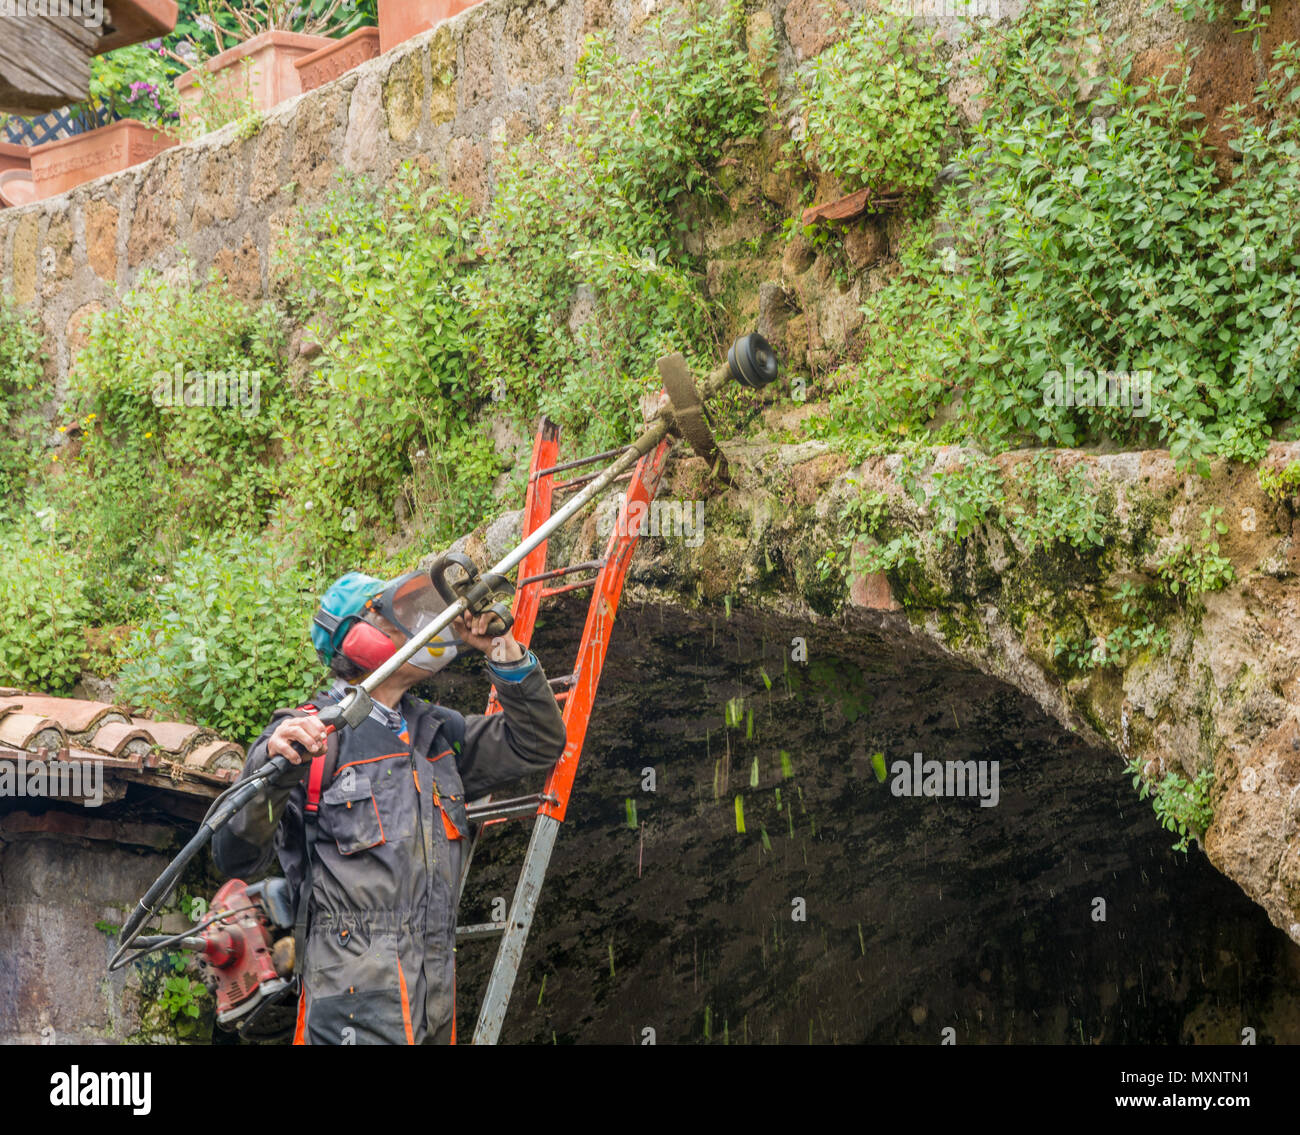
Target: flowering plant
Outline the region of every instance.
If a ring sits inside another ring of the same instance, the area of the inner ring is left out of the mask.
[[[178,117],[178,106],[172,79],[179,69],[159,40],[118,49],[92,59],[91,77],[86,108],[95,119],[101,121],[107,118],[132,118],[163,128],[174,126]]]

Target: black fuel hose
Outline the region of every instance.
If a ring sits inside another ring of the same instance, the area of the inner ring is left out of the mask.
[[[153,917],[175,887],[187,865],[211,840],[216,831],[220,829],[252,799],[261,793],[265,781],[291,769],[291,762],[283,756],[276,756],[247,778],[233,785],[216,798],[202,822],[198,831],[158,877],[138,903],[119,935],[119,945],[108,966],[110,972],[120,969],[134,959],[124,955],[139,935],[146,921]]]

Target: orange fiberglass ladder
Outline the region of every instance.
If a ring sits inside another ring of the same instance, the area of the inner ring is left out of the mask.
[[[469,806],[470,840],[460,877],[458,899],[463,892],[479,834],[490,825],[531,815],[536,819],[506,921],[457,927],[459,941],[502,936],[473,1036],[474,1044],[497,1043],[558,831],[566,812],[625,578],[639,538],[641,525],[628,523],[628,507],[635,506],[640,516],[646,515],[659,487],[671,441],[667,436],[635,465],[617,521],[603,559],[547,571],[546,564],[547,543],[542,541],[520,564],[513,609],[513,634],[525,647],[529,646],[541,600],[588,587],[594,588],[573,673],[550,681],[562,706],[568,742],[541,793],[499,801],[487,796]],[[575,490],[600,476],[595,472],[556,483],[554,475],[621,456],[622,448],[557,465],[560,428],[543,417],[535,438],[525,504],[524,525],[525,540],[551,517],[553,495]],[[574,573],[593,573],[575,582],[552,586],[553,582]],[[494,688],[486,712],[501,712]]]

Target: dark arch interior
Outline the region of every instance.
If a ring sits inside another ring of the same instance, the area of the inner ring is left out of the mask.
[[[635,1042],[653,1027],[657,1042],[938,1043],[947,1027],[958,1043],[1240,1043],[1242,1028],[1255,1028],[1259,1043],[1299,1040],[1300,951],[1195,847],[1184,857],[1131,787],[1117,755],[1088,746],[1010,686],[963,667],[914,636],[786,620],[733,608],[731,617],[625,602],[619,616],[569,818],[561,833],[501,1039],[506,1042]],[[921,752],[925,759],[999,762],[999,803],[982,808],[978,798],[900,798],[872,767],[878,751],[889,765]],[[528,831],[524,823],[492,828],[480,843],[460,921],[488,921],[495,896],[510,897]],[[552,678],[570,670],[586,608],[581,603],[553,610],[539,626],[533,644]],[[468,1040],[496,943],[459,947],[459,1031]],[[437,692],[449,704],[470,712],[481,706],[487,683],[478,669],[444,673]],[[807,664],[788,661],[795,636],[807,641]],[[738,724],[727,725],[726,704],[742,697]],[[647,767],[655,770],[655,792],[642,789]],[[737,831],[736,797],[742,800],[745,832]]]

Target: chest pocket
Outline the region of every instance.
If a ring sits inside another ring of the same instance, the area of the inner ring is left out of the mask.
[[[437,797],[437,805],[440,810],[444,832],[448,840],[468,839],[469,831],[463,786],[451,754],[451,750],[444,750],[440,755],[430,759],[429,764]]]
[[[452,796],[440,795],[439,800],[445,834],[449,840],[464,839],[468,838],[469,832],[465,801],[462,794]]]
[[[351,855],[385,843],[385,836],[378,806],[374,796],[370,776],[342,776],[320,796],[319,822],[321,833],[334,839],[340,854]]]

